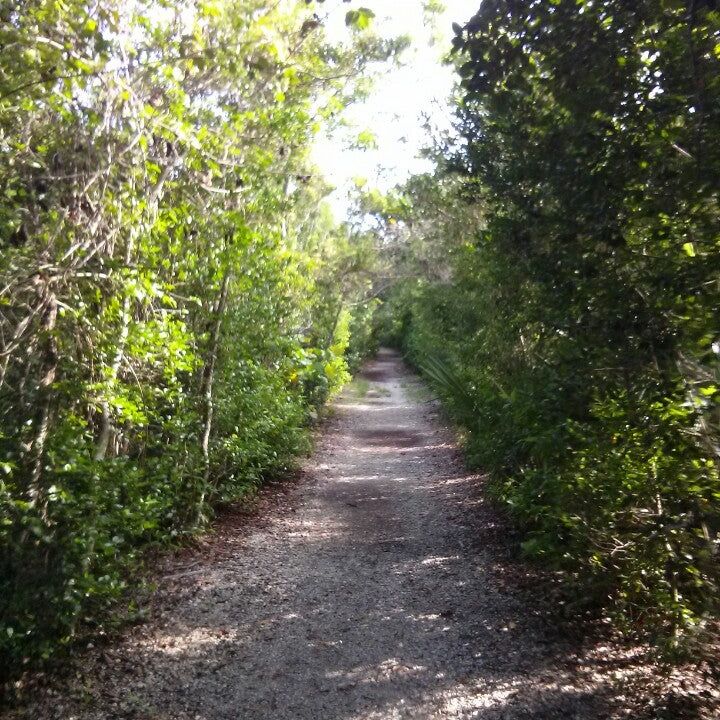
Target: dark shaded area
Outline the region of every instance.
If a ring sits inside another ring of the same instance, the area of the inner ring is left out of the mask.
[[[360,430],[356,434],[358,438],[363,444],[374,447],[397,448],[395,449],[405,448],[420,447],[424,439],[420,434],[411,432],[404,430],[387,427],[380,427],[376,429]]]

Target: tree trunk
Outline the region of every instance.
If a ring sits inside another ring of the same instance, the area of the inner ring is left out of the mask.
[[[200,522],[202,515],[202,510],[210,477],[210,455],[209,450],[214,410],[213,399],[213,389],[215,373],[220,346],[222,324],[227,304],[227,300],[230,277],[230,271],[226,270],[222,283],[219,296],[216,303],[210,341],[209,354],[203,370],[202,378],[201,393],[203,400],[203,431],[201,441],[201,447],[204,463],[202,487],[197,509],[196,523]]]
[[[41,322],[42,344],[42,361],[38,391],[38,402],[39,411],[37,417],[36,433],[31,445],[31,469],[28,487],[28,495],[32,504],[37,507],[43,519],[47,519],[46,494],[41,482],[46,448],[51,423],[53,402],[52,386],[56,377],[58,365],[58,354],[57,341],[54,335],[57,318],[58,307],[56,295],[49,289],[47,282],[39,281],[43,288],[38,290],[44,301],[44,309]]]
[[[120,333],[110,369],[110,374],[106,385],[111,388],[117,380],[124,355],[130,327],[131,313],[131,299],[129,294],[125,291],[121,313]],[[97,462],[106,458],[113,430],[109,404],[106,398],[101,401],[101,429],[95,451],[94,458]],[[129,267],[131,262],[135,244],[135,236],[131,233],[128,243],[124,260],[125,267]]]

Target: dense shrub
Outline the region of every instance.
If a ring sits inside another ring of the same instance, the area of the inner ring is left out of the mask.
[[[332,46],[307,3],[221,0],[27,1],[0,5],[0,469],[0,681],[16,676],[73,640],[80,625],[105,621],[107,605],[122,595],[138,552],[149,544],[171,542],[202,527],[217,504],[242,497],[266,477],[285,468],[308,446],[306,427],[322,403],[346,381],[349,328],[368,312],[351,282],[337,292],[332,283],[339,267],[352,267],[359,246],[347,229],[336,225],[322,202],[328,190],[307,159],[314,135],[353,98],[355,83],[373,62],[386,60],[401,46],[357,28],[350,40]]]
[[[411,360],[435,383],[454,417],[467,429],[469,458],[492,474],[495,489],[526,531],[525,552],[567,570],[578,582],[578,594],[609,609],[627,628],[673,642],[683,630],[696,627],[718,613],[720,521],[720,482],[718,475],[720,364],[717,328],[720,214],[717,179],[720,174],[720,13],[709,3],[601,0],[544,2],[489,0],[455,38],[461,84],[457,140],[447,146],[435,176],[416,177],[404,190],[411,207],[400,220],[407,250],[402,274],[418,276],[393,289],[381,314],[387,336],[400,341]],[[383,231],[393,238],[398,232],[394,219]]]

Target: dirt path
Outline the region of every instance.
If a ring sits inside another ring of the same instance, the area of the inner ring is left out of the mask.
[[[609,718],[608,677],[586,662],[577,664],[572,651],[515,592],[503,588],[501,561],[492,545],[482,546],[497,521],[478,491],[479,479],[463,470],[449,436],[430,405],[406,390],[413,381],[395,354],[383,353],[364,373],[370,390],[362,397],[345,394],[307,470],[307,479],[292,489],[288,507],[274,507],[266,521],[209,561],[201,557],[175,572],[160,590],[160,611],[151,623],[131,630],[121,643],[95,654],[71,695],[46,704],[34,717],[229,720],[358,720],[425,719]]]

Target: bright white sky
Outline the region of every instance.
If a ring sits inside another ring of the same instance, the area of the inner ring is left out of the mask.
[[[434,126],[448,127],[450,115],[447,99],[451,93],[454,81],[453,69],[442,64],[441,59],[449,48],[452,35],[451,22],[463,24],[478,10],[481,0],[444,0],[445,12],[436,22],[435,28],[425,26],[422,0],[363,0],[362,5],[375,11],[374,27],[382,36],[410,35],[413,45],[403,54],[402,67],[386,70],[377,80],[368,101],[354,105],[344,116],[353,126],[317,140],[313,155],[328,182],[337,188],[329,200],[339,220],[346,212],[348,190],[354,186],[354,178],[366,178],[368,188],[389,189],[412,174],[429,169],[428,161],[418,157],[419,150],[427,143],[422,114],[429,114]],[[327,0],[323,7],[323,13],[330,13],[326,24],[331,38],[345,32],[344,17],[348,9],[355,6],[336,0]],[[348,140],[354,140],[362,130],[370,130],[376,137],[378,149],[359,150],[348,148]],[[439,34],[441,39],[433,45],[431,36]]]

